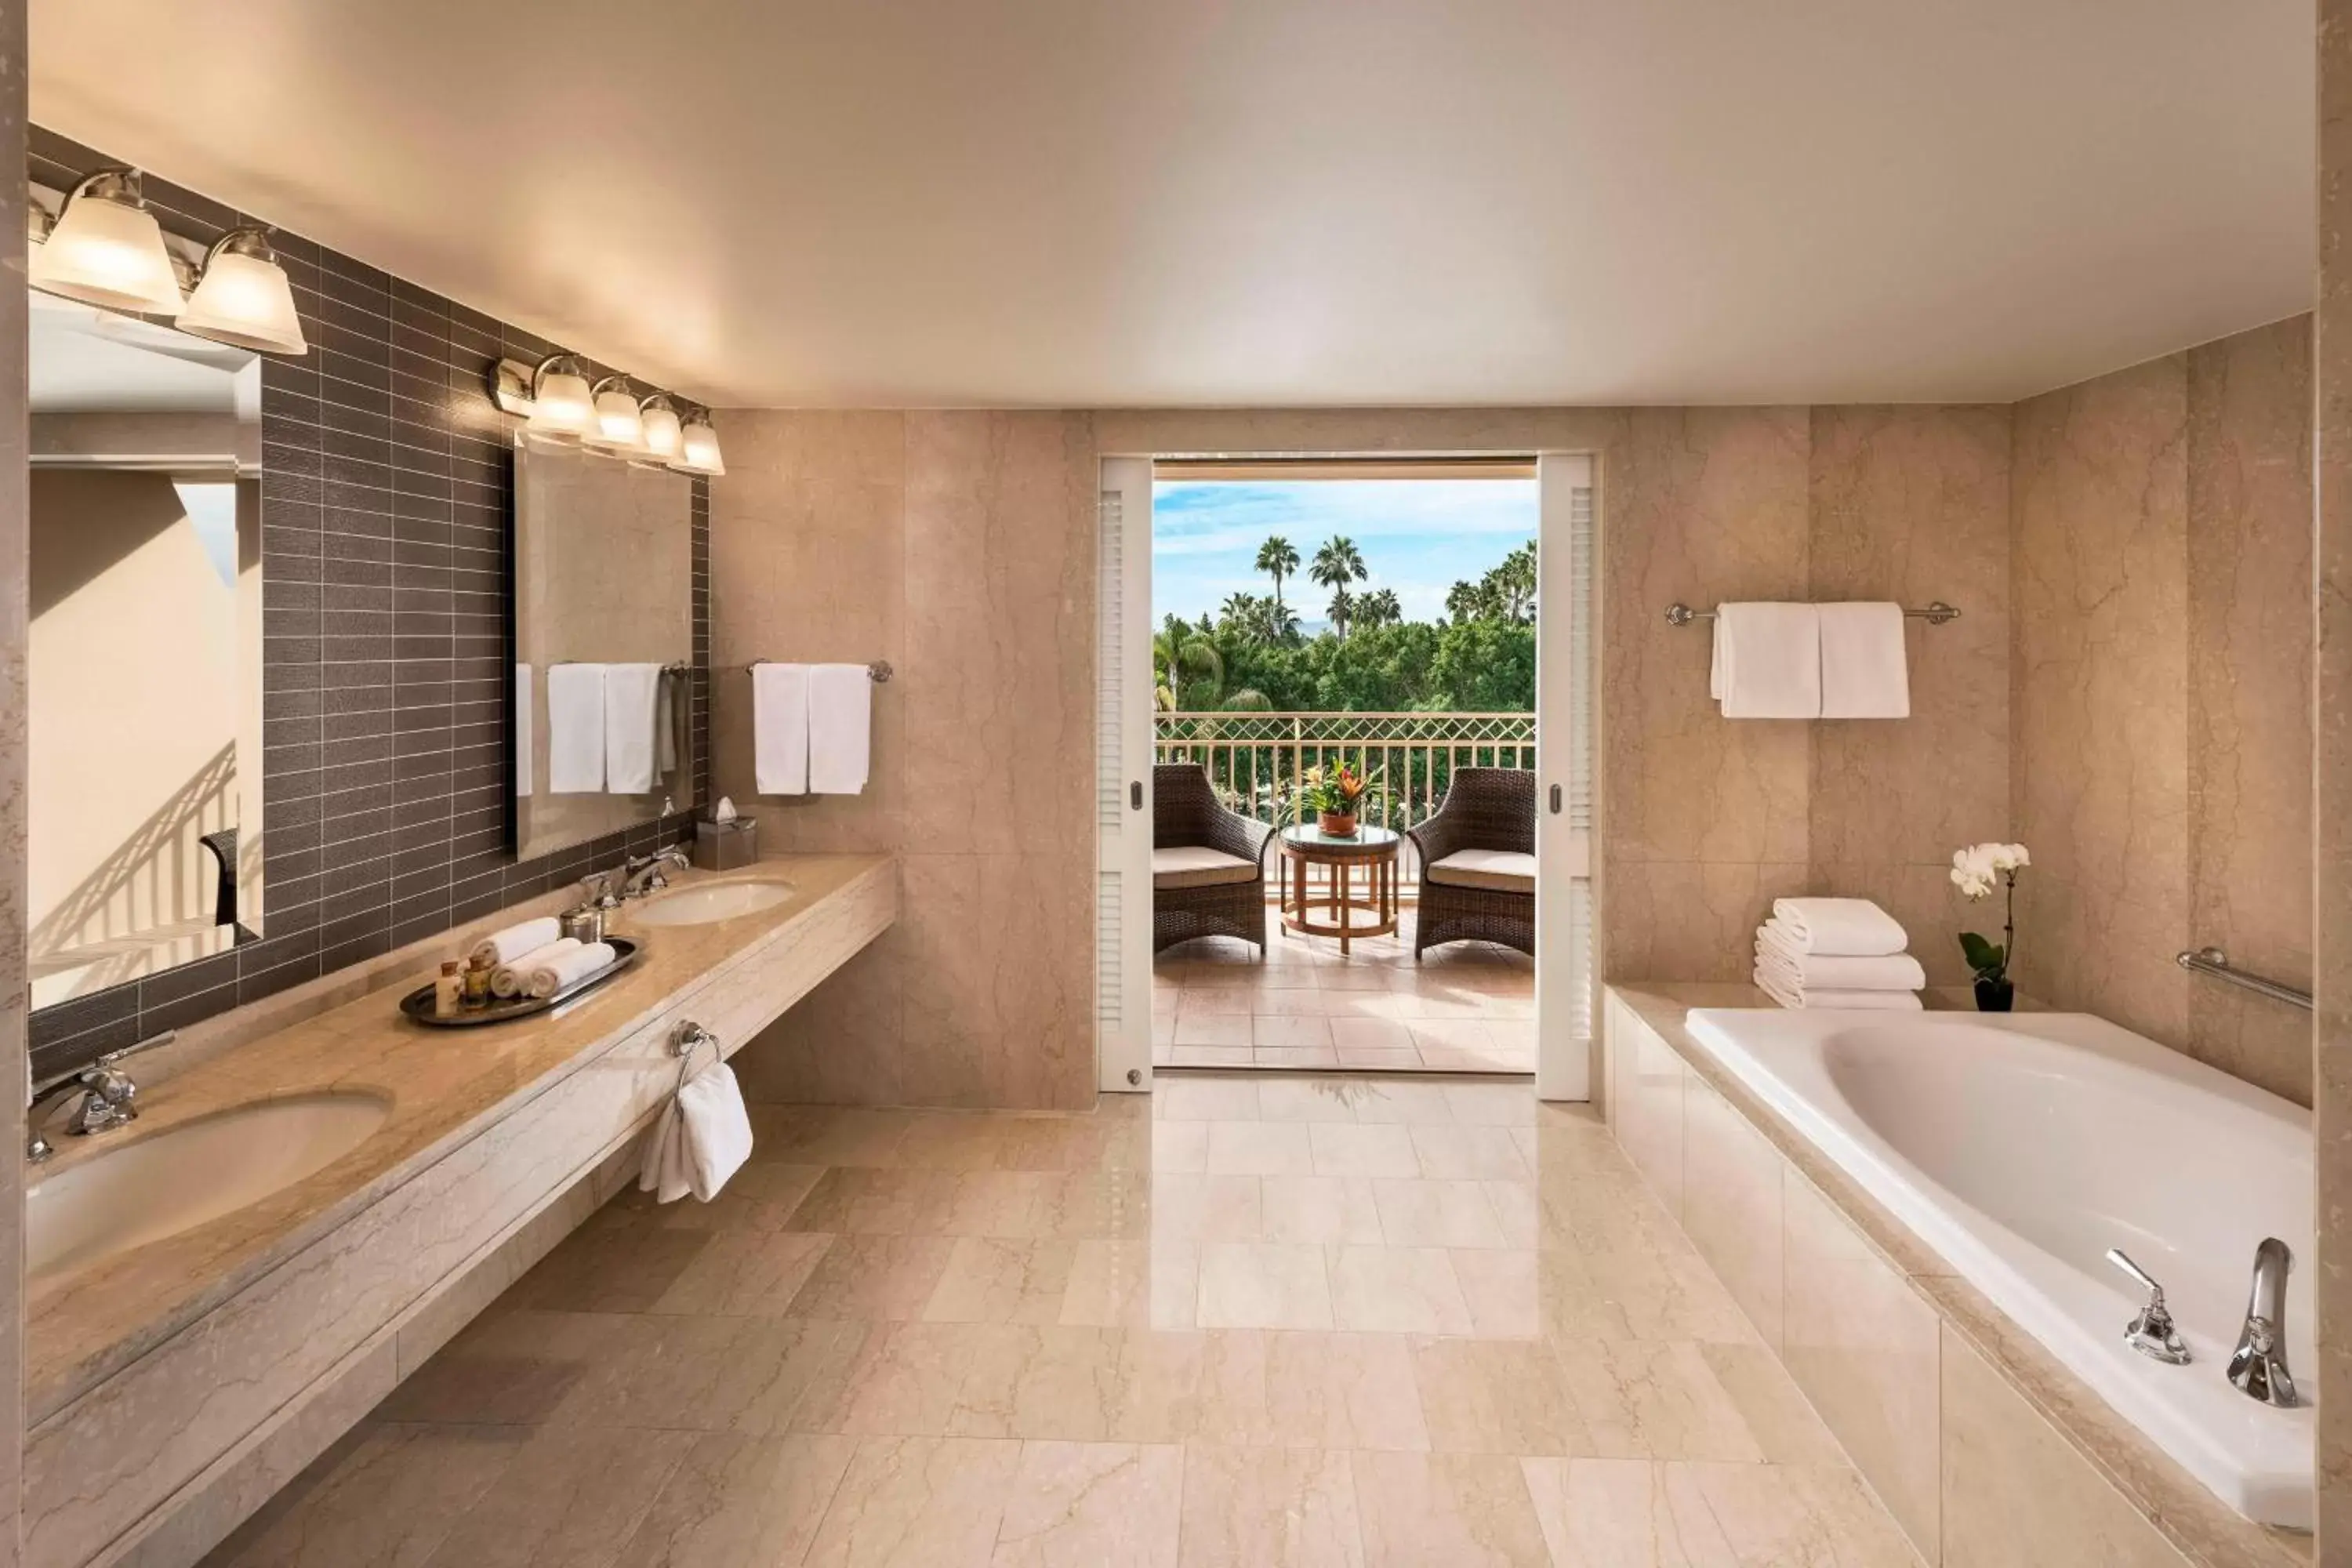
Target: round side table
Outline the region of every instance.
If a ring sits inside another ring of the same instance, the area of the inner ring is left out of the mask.
[[[1284,929],[1302,935],[1337,937],[1342,955],[1347,955],[1352,939],[1394,933],[1397,929],[1397,872],[1400,836],[1392,830],[1366,826],[1346,838],[1324,834],[1317,825],[1302,823],[1281,831],[1281,913]],[[1310,890],[1307,868],[1319,866],[1328,869],[1328,887]]]

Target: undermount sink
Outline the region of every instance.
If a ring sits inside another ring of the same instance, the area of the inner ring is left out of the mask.
[[[26,1189],[26,1268],[31,1278],[61,1273],[187,1230],[251,1205],[321,1170],[373,1135],[390,1115],[388,1100],[359,1094],[324,1094],[252,1103],[142,1138],[136,1127],[94,1137],[126,1140],[114,1147],[103,1147]]]
[[[651,927],[699,925],[730,920],[775,907],[792,897],[795,889],[790,882],[769,880],[745,880],[683,889],[660,894],[628,910],[625,917],[631,924]]]

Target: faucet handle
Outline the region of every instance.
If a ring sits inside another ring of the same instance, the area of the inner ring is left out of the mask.
[[[2138,1352],[2168,1364],[2185,1364],[2192,1359],[2168,1311],[2161,1285],[2119,1248],[2110,1247],[2105,1254],[2106,1259],[2148,1291],[2148,1301],[2126,1327],[2125,1342]]]

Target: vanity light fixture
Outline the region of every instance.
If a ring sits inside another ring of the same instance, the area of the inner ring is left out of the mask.
[[[680,417],[667,395],[657,393],[648,397],[641,406],[642,459],[647,466],[667,467],[676,462],[683,454],[683,437]]]
[[[680,456],[668,464],[674,470],[698,476],[719,477],[725,473],[719,440],[708,409],[697,407],[683,423]]]
[[[595,426],[581,437],[583,445],[611,456],[632,458],[645,454],[644,428],[636,398],[629,392],[625,378],[615,375],[604,378],[594,387],[593,395]]]
[[[44,242],[32,251],[28,265],[28,282],[48,293],[111,310],[145,313],[178,313],[184,304],[158,221],[145,206],[137,170],[110,167],[85,177],[68,194]]]
[[[532,406],[524,432],[530,437],[560,443],[580,441],[597,429],[596,408],[592,390],[581,363],[572,355],[554,355],[543,362],[534,373],[531,389]]]
[[[236,346],[285,355],[306,355],[308,346],[302,333],[288,277],[262,229],[245,226],[224,235],[207,252],[194,291],[174,321],[181,331]]]

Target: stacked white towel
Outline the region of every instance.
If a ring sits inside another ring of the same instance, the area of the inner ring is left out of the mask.
[[[1758,930],[1755,944],[1754,983],[1785,1007],[1914,1010],[1922,1006],[1917,993],[1926,979],[1921,964],[1906,952],[1907,936],[1899,923],[1869,900],[1834,898],[1777,899],[1771,916]]]

